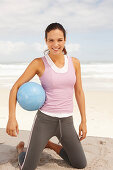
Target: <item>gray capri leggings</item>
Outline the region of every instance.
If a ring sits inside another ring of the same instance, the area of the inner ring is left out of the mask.
[[[65,160],[68,164],[75,168],[81,169],[86,167],[87,163],[85,155],[80,141],[73,124],[73,117],[71,116],[64,118],[52,117],[45,114],[38,110],[34,119],[34,121],[29,139],[29,140],[26,152],[21,152],[18,157],[19,168],[22,170],[35,170],[40,160],[40,158],[41,154],[45,147],[51,137],[56,136],[60,141],[63,147],[60,152],[59,156]]]

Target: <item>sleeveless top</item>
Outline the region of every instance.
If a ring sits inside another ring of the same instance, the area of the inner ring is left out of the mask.
[[[45,70],[42,76],[40,77],[39,77],[41,84],[44,89],[46,93],[46,99],[44,104],[39,110],[46,114],[47,115],[55,117],[59,117],[59,118],[71,116],[73,115],[73,98],[74,86],[76,82],[76,76],[75,71],[72,60],[72,57],[70,57],[66,55],[64,55],[65,61],[65,63],[63,67],[61,68],[57,67],[47,53],[42,59],[44,63],[45,67]]]

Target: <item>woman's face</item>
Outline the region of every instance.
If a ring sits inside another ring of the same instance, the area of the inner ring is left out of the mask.
[[[53,30],[48,33],[47,34],[47,41],[45,38],[46,43],[51,54],[55,55],[62,54],[63,49],[65,44],[66,38],[64,41],[64,35],[62,31],[58,29],[54,29],[56,30]]]

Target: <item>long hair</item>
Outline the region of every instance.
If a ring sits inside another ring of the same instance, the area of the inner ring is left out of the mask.
[[[58,29],[62,31],[64,36],[64,40],[66,37],[66,32],[63,26],[59,23],[55,22],[56,23],[52,23],[49,25],[48,26],[45,31],[45,38],[47,41],[47,33],[48,33],[53,30]],[[68,53],[67,52],[65,47],[64,45],[63,52],[64,55]],[[49,52],[48,48],[47,50],[44,51],[44,55],[46,52]]]

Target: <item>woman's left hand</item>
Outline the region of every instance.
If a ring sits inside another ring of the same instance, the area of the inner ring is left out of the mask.
[[[80,141],[84,139],[85,138],[86,138],[87,131],[87,127],[85,122],[81,122],[81,124],[79,126],[79,133]],[[81,133],[82,131],[82,135]]]

